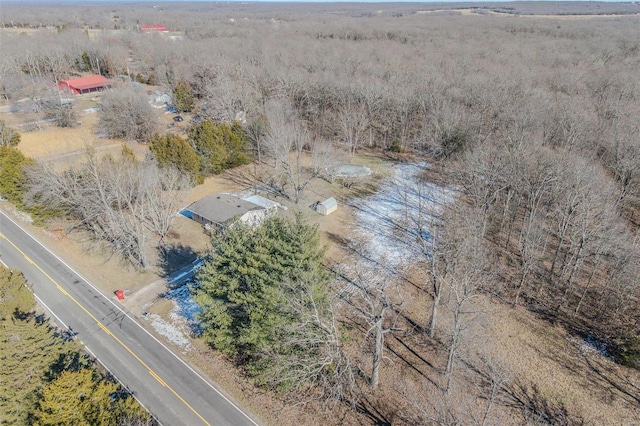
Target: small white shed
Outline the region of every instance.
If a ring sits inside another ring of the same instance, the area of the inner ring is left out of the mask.
[[[316,211],[320,214],[324,215],[328,215],[332,213],[337,210],[337,202],[335,198],[331,197],[321,202],[317,203],[316,207]]]

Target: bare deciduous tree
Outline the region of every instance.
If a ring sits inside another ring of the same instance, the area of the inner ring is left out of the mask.
[[[265,107],[269,127],[265,137],[265,148],[268,154],[273,160],[274,170],[268,178],[269,185],[283,195],[298,203],[309,184],[321,174],[331,163],[333,152],[330,141],[322,139],[314,139],[304,124],[296,118],[294,111],[283,100],[276,100],[268,103]]]
[[[344,143],[353,160],[356,151],[364,141],[368,133],[369,122],[366,107],[362,102],[347,100],[347,102],[342,106],[338,112],[338,117]]]
[[[184,191],[189,186],[189,179],[173,169],[167,168],[160,169],[153,161],[138,162],[132,159],[116,160],[110,157],[100,160],[92,149],[87,149],[87,158],[80,168],[57,172],[47,165],[41,165],[29,171],[29,191],[28,198],[30,202],[60,211],[79,221],[79,225],[92,233],[96,241],[109,243],[114,251],[120,254],[135,266],[143,269],[149,267],[148,248],[148,230],[158,235],[162,244],[174,219]]]
[[[0,120],[0,146],[5,146],[10,147],[18,145],[21,137],[19,133],[13,128],[5,125],[4,121]]]
[[[314,293],[314,285],[295,286],[283,283],[284,287],[289,289],[291,296],[285,309],[300,317],[300,321],[288,324],[280,334],[283,338],[283,347],[291,350],[286,353],[273,354],[271,359],[270,384],[275,387],[286,383],[295,390],[293,397],[300,403],[312,399],[319,399],[326,403],[333,403],[344,401],[354,403],[358,397],[354,368],[349,357],[344,350],[337,318],[335,301],[319,301]]]
[[[142,215],[152,232],[160,237],[160,244],[163,245],[183,201],[187,191],[191,185],[189,175],[181,172],[174,168],[159,168],[154,165],[148,164],[138,169],[138,178],[141,186],[138,200],[144,208]]]
[[[380,380],[379,376],[381,364],[384,358],[385,344],[385,335],[390,332],[399,331],[397,325],[399,316],[405,303],[403,295],[399,286],[389,272],[381,266],[368,261],[364,262],[345,272],[349,276],[350,284],[355,286],[355,293],[347,300],[360,318],[364,320],[367,327],[366,336],[372,335],[374,339],[372,354],[372,366],[370,383],[373,388],[378,388]]]
[[[463,337],[463,333],[470,319],[477,316],[479,309],[472,301],[480,295],[482,290],[488,288],[490,277],[487,271],[489,263],[488,255],[484,240],[480,235],[482,224],[481,218],[473,214],[473,211],[458,205],[457,214],[452,213],[446,224],[446,241],[450,248],[447,254],[450,271],[444,281],[450,293],[448,308],[451,314],[450,336],[447,359],[444,375],[445,382],[444,389],[448,392],[451,386],[455,363],[458,356],[458,349]]]
[[[158,117],[149,103],[148,104],[147,96],[143,91],[132,88],[118,88],[107,91],[103,94],[100,103],[100,113],[98,127],[100,131],[112,138],[120,138],[142,142],[148,142],[157,128],[158,124]]]

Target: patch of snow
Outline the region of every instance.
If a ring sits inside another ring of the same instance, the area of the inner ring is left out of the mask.
[[[169,299],[173,302],[175,306],[172,314],[176,314],[190,322],[197,323],[196,316],[203,311],[198,304],[192,299],[191,294],[190,285],[187,284],[165,293],[164,297]]]
[[[596,353],[613,361],[614,359],[612,355],[608,352],[606,344],[589,335],[582,342],[579,347],[580,352],[584,354],[592,354]]]
[[[171,277],[170,281],[169,279],[169,284],[174,281],[178,280],[191,273],[191,271],[184,271],[179,274],[175,276]]]
[[[182,348],[185,352],[191,350],[191,344],[187,335],[183,332],[183,328],[180,324],[179,318],[174,318],[171,314],[172,323],[166,322],[163,318],[156,314],[149,314],[145,316],[151,323],[152,327],[161,335],[165,337],[174,344]]]
[[[419,182],[420,173],[430,165],[426,163],[403,164],[394,166],[394,175],[384,180],[376,193],[368,197],[350,202],[357,209],[357,222],[356,233],[364,243],[365,254],[375,261],[390,267],[399,267],[421,254],[421,248],[417,241],[419,236],[431,238],[429,229],[424,229],[424,225],[438,221],[444,206],[455,199],[456,189],[435,184]]]
[[[201,333],[200,325],[196,318],[197,314],[201,313],[202,309],[198,306],[192,298],[189,285],[185,284],[162,295],[173,302],[174,307],[169,314],[169,321],[165,321],[163,318],[156,314],[151,314],[143,315],[144,318],[150,321],[153,328],[160,334],[168,339],[174,344],[182,348],[185,353],[192,349],[189,336],[197,335]]]
[[[367,176],[371,175],[372,171],[369,167],[364,166],[352,165],[348,164],[346,165],[341,165],[336,167],[330,171],[330,174],[335,177],[356,177]]]

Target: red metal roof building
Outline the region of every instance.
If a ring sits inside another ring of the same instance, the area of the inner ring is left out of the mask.
[[[67,80],[61,81],[57,84],[60,91],[64,91],[76,94],[81,94],[99,91],[110,85],[110,81],[105,77],[97,75],[87,77]]]
[[[160,24],[154,24],[152,25],[140,25],[140,30],[143,32],[159,32],[168,33],[169,31],[164,25]]]

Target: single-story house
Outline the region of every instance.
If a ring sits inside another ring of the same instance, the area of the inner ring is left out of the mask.
[[[248,201],[255,204],[260,206],[267,210],[267,213],[270,214],[274,213],[279,208],[286,210],[286,207],[281,205],[281,204],[259,195],[254,195],[243,198],[243,200]]]
[[[157,32],[168,33],[169,31],[164,25],[160,24],[153,24],[149,25],[139,25],[140,31],[148,33],[153,32]]]
[[[185,210],[186,216],[203,225],[208,229],[213,227],[220,228],[231,225],[239,221],[250,226],[256,226],[268,215],[268,210],[262,206],[246,200],[241,199],[231,194],[222,193],[207,196],[189,205]]]
[[[103,90],[110,85],[110,81],[106,78],[100,75],[95,75],[91,76],[66,80],[58,82],[58,89],[63,92],[78,94],[90,93]]]
[[[316,211],[320,214],[324,215],[328,215],[337,210],[337,202],[335,198],[331,197],[327,199],[316,204]]]

